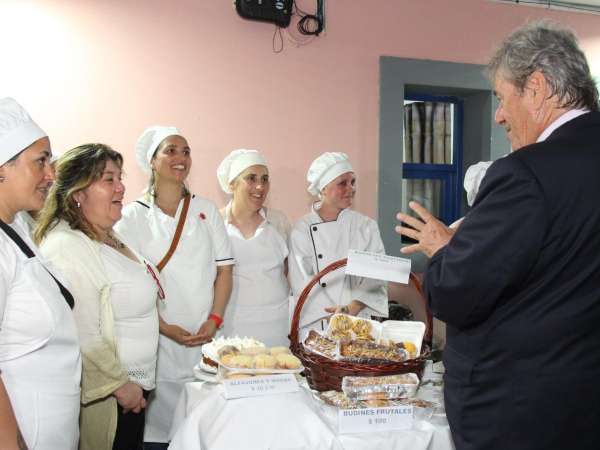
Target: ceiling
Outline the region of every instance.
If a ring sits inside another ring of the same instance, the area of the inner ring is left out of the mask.
[[[576,12],[600,14],[600,0],[495,0],[507,3],[512,3],[527,6],[535,6],[566,10]]]

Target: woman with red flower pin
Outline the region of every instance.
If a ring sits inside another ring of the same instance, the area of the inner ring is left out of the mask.
[[[231,293],[233,256],[230,241],[217,207],[213,202],[191,194],[185,184],[192,162],[190,147],[178,129],[173,127],[155,126],[146,129],[137,141],[136,154],[138,165],[150,175],[148,190],[142,198],[124,207],[122,220],[114,227],[133,247],[149,257],[161,270],[161,279],[167,300],[159,305],[160,332],[155,396],[150,398],[144,439],[146,443],[167,443],[175,406],[184,383],[194,379],[192,369],[201,358],[201,346],[212,339],[220,325]]]

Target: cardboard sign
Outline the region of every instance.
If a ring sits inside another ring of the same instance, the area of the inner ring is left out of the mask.
[[[377,432],[395,430],[406,430],[411,428],[413,423],[413,405],[402,405],[398,406],[376,408],[354,409],[340,409],[338,413],[338,426],[340,434]]]
[[[281,374],[254,376],[249,378],[231,379],[224,379],[223,383],[225,391],[225,398],[229,399],[247,397],[271,395],[294,392],[298,391],[299,387],[295,375],[291,374]]]
[[[345,274],[388,281],[392,281],[405,284],[408,284],[411,268],[411,260],[409,259],[391,256],[383,254],[354,250],[350,250],[348,254],[348,260]]]

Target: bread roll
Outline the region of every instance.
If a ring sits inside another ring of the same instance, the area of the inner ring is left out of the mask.
[[[275,357],[271,355],[265,354],[261,354],[254,357],[254,368],[259,369],[273,369],[277,367],[277,361]]]
[[[239,368],[252,368],[253,364],[253,357],[250,355],[238,354],[240,355],[233,355],[230,361],[230,365],[228,365],[228,367]]]
[[[280,354],[276,356],[277,364],[278,368],[283,369],[297,369],[301,367],[301,362],[296,356],[289,354]]]

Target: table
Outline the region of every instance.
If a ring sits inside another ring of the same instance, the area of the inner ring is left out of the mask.
[[[223,393],[223,385],[201,382],[186,383],[179,400],[172,427],[170,450],[328,450],[366,450],[370,449],[403,450],[454,450],[448,425],[443,416],[427,421],[415,421],[412,430],[379,433],[347,434],[337,435],[337,410],[314,399],[310,390],[303,381],[299,392],[267,396],[225,400]]]

